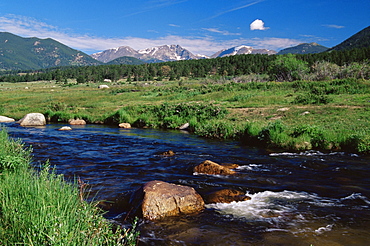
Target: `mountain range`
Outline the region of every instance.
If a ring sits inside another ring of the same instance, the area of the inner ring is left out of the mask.
[[[128,46],[123,46],[115,48],[92,54],[91,57],[99,61],[106,63],[123,56],[132,57],[139,59],[146,62],[152,62],[175,61],[184,60],[197,59],[202,58],[193,54],[189,51],[183,48],[179,45],[164,45],[140,50],[135,50]]]
[[[370,47],[370,26],[368,26],[350,37],[341,43],[329,49],[329,51],[334,50],[338,50],[336,51],[343,50],[348,50],[356,48],[361,48]]]
[[[60,66],[70,66],[77,65],[79,66],[94,65],[102,64],[83,52],[73,49],[61,43],[49,38],[45,39],[35,38],[37,37],[25,38],[6,32],[0,32],[0,70],[19,70],[36,69]]]
[[[221,50],[210,56],[199,55],[195,55],[179,45],[165,45],[139,50],[126,46],[110,49],[90,55],[71,48],[61,43],[50,38],[42,39],[34,37],[30,38],[25,38],[6,32],[0,32],[0,71],[13,70],[33,70],[52,67],[63,66],[83,66],[107,64],[137,64],[157,62],[186,60],[195,59],[204,59],[222,57],[244,54],[266,54],[271,55],[276,53],[276,51],[264,49],[255,49],[249,46],[239,46]],[[301,54],[316,53],[334,50],[346,50],[356,48],[370,47],[370,26],[360,31],[331,49],[315,43],[306,43],[284,49],[277,54],[284,54],[288,53]]]
[[[199,59],[203,59],[221,57],[230,56],[240,54],[276,54],[276,51],[269,50],[265,49],[254,49],[249,46],[240,46],[222,50],[217,52],[210,57],[203,55],[195,55],[186,49],[178,45],[164,45],[140,50],[135,50],[128,46],[123,46],[116,48],[110,49],[100,52],[92,54],[91,57],[99,61],[106,63],[123,56],[128,56],[137,58],[146,62],[154,62],[175,61],[184,60]]]
[[[316,43],[303,43],[296,46],[287,48],[280,51],[276,54],[281,55],[290,53],[293,54],[311,54],[324,52],[328,50],[329,48],[326,47],[318,44]]]
[[[262,49],[255,49],[249,46],[242,45],[242,46],[233,47],[231,48],[222,50],[217,52],[211,56],[209,57],[212,58],[223,57],[236,55],[243,54],[270,54],[268,55],[276,54],[277,52],[272,50]]]

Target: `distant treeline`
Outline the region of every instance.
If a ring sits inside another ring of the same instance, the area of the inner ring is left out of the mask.
[[[79,67],[67,67],[51,68],[34,71],[10,71],[0,73],[0,82],[15,82],[46,81],[55,80],[61,82],[67,82],[67,79],[75,79],[77,83],[96,82],[101,82],[105,79],[109,79],[113,81],[117,81],[121,79],[127,79],[127,81],[146,81],[161,80],[165,78],[172,80],[178,80],[182,77],[193,78],[200,78],[210,76],[236,76],[252,74],[267,74],[272,64],[283,55],[247,54],[249,55],[239,55],[220,58],[157,63],[144,64],[138,65],[106,65]],[[294,55],[297,60],[304,61],[307,65],[311,66],[316,62],[324,61],[341,66],[347,65],[354,62],[361,62],[370,59],[370,47],[366,48],[341,51],[333,51],[314,54]]]

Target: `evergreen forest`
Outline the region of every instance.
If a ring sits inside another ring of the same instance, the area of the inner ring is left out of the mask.
[[[279,81],[290,81],[303,79],[310,80],[313,79],[303,76],[314,69],[325,64],[322,69],[327,70],[333,70],[333,67],[342,67],[357,63],[368,64],[370,56],[370,47],[357,49],[325,52],[316,54],[276,55],[255,54],[239,55],[212,59],[190,60],[172,62],[154,63],[148,63],[137,65],[107,65],[70,67],[60,67],[28,71],[12,71],[0,72],[0,82],[19,82],[42,81],[49,81],[54,80],[67,83],[67,79],[73,79],[80,83],[97,83],[109,79],[115,82],[122,80],[127,82],[136,81],[159,81],[166,80],[175,81],[184,78],[202,78],[215,76],[224,77],[233,77],[243,75],[255,75],[260,76],[265,74],[264,79]],[[297,75],[293,76],[280,76],[278,73],[285,70],[291,71],[294,69]],[[312,80],[332,79],[318,76]],[[334,75],[340,78],[346,75]],[[368,79],[362,75],[359,78]],[[302,69],[298,69],[300,65]]]

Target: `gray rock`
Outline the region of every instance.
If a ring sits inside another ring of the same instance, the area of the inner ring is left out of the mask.
[[[40,113],[29,113],[20,120],[17,122],[22,126],[42,126],[46,125],[46,120],[44,115]]]
[[[181,130],[185,130],[188,129],[189,125],[189,123],[186,123],[178,128]]]
[[[72,128],[68,126],[64,126],[58,129],[60,131],[68,131],[72,130]]]
[[[98,88],[101,89],[107,89],[110,87],[107,85],[99,85]]]
[[[0,123],[6,123],[13,122],[16,121],[12,118],[11,118],[4,116],[0,116]]]

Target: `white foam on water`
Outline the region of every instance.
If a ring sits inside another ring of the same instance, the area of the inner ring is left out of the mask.
[[[255,171],[260,171],[267,172],[271,170],[264,168],[263,169],[263,165],[259,164],[249,164],[247,165],[242,165],[234,169],[238,171],[242,170]]]
[[[219,178],[227,178],[230,176],[228,175],[221,175],[211,174],[207,174],[195,172],[192,174],[195,176],[204,176],[202,175],[207,176],[211,176]]]
[[[273,220],[284,221],[293,219],[297,221],[305,221],[305,216],[311,213],[309,209],[313,206],[318,207],[343,207],[347,206],[342,202],[349,199],[360,199],[370,205],[370,200],[361,194],[356,193],[344,198],[339,199],[320,197],[318,195],[305,192],[284,191],[278,192],[268,191],[264,191],[253,194],[245,194],[252,198],[246,201],[227,203],[206,204],[206,207],[210,209],[215,209],[219,214],[231,215],[235,218],[241,218],[249,220]]]
[[[335,152],[325,153],[318,151],[313,150],[309,150],[307,151],[298,153],[290,152],[272,153],[268,154],[271,156],[326,156],[337,155],[341,155],[339,156],[345,155],[345,152]],[[351,154],[351,156],[356,157],[358,157],[359,156],[355,154]]]
[[[318,234],[323,234],[323,233],[331,231],[334,225],[332,224],[330,224],[324,227],[321,227],[315,230],[315,233]]]
[[[232,215],[237,218],[244,218],[250,220],[255,220],[278,219],[284,217],[288,214],[294,213],[297,209],[296,207],[299,202],[304,200],[308,200],[317,199],[317,196],[302,192],[285,191],[279,192],[266,191],[253,194],[245,194],[251,198],[251,200],[243,201],[239,202],[225,203],[208,204],[206,208],[214,209],[221,214],[228,214]]]
[[[361,200],[367,204],[369,204],[370,206],[370,200],[366,197],[364,196],[360,193],[354,193],[346,197],[341,199],[341,201],[350,200]]]

